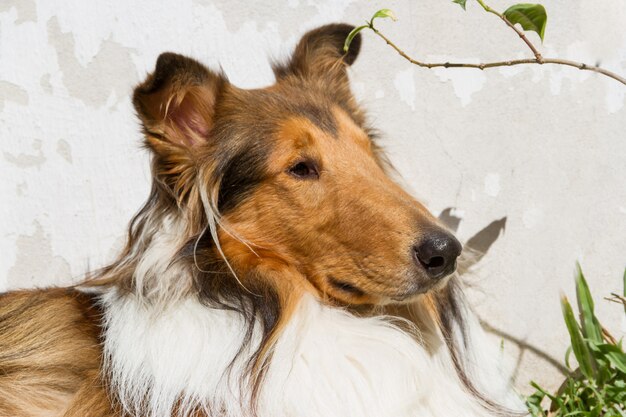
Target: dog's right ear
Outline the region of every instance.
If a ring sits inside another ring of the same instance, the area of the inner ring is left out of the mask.
[[[134,90],[133,103],[144,128],[147,146],[152,149],[155,155],[155,175],[180,197],[180,187],[186,188],[182,181],[189,183],[190,177],[195,172],[194,163],[199,147],[209,142],[211,130],[214,124],[215,108],[219,93],[227,82],[226,78],[222,75],[214,73],[193,59],[172,53],[163,53],[157,59],[155,71]]]
[[[156,141],[162,141],[172,145],[192,148],[205,142],[212,127],[216,100],[219,90],[226,80],[222,75],[215,74],[193,59],[173,53],[163,53],[157,59],[155,71],[141,84],[134,90],[133,103],[149,138],[149,145],[156,145],[154,150],[158,152],[161,145]]]

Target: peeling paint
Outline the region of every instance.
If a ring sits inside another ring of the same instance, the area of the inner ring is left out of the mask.
[[[399,71],[396,75],[394,79],[394,86],[399,94],[400,100],[407,104],[413,111],[416,108],[415,103],[415,93],[414,70],[411,66],[405,70]]]
[[[16,195],[20,196],[24,196],[25,195],[28,188],[26,182],[21,182],[16,185]]]
[[[19,235],[16,241],[17,255],[14,265],[9,270],[7,276],[7,283],[10,288],[24,288],[41,287],[61,284],[68,281],[71,276],[71,272],[69,264],[64,258],[54,255],[52,249],[49,236],[45,234],[41,225],[38,221],[34,223],[35,230],[33,234]]]
[[[489,196],[493,197],[497,197],[500,192],[500,175],[496,173],[490,173],[485,176],[484,182],[484,192]]]
[[[471,98],[474,93],[482,90],[486,82],[486,76],[483,71],[470,69],[458,68],[434,68],[433,70],[436,76],[443,82],[451,81],[455,94],[460,100],[462,106],[465,107],[471,102]],[[433,60],[446,62],[453,60],[449,57],[431,57]],[[462,59],[463,62],[478,63],[478,60],[466,59]]]
[[[29,101],[29,97],[27,91],[19,86],[12,83],[6,81],[0,80],[0,112],[2,112],[5,105],[5,101],[10,101],[22,105],[28,105]]]
[[[0,13],[5,12],[14,8],[16,9],[17,13],[17,19],[14,23],[19,24],[26,22],[36,22],[37,18],[37,10],[35,0],[3,0],[0,4]]]
[[[48,22],[47,26],[50,43],[55,49],[62,76],[63,83],[71,95],[81,100],[86,104],[97,107],[105,104],[113,92],[118,100],[126,98],[135,81],[129,81],[129,76],[136,74],[136,69],[132,61],[132,55],[133,49],[125,47],[109,39],[103,40],[99,51],[93,59],[85,66],[81,65],[75,55],[74,38],[71,32],[62,32],[57,17],[52,17]],[[100,79],[106,74],[106,83]]]
[[[41,76],[40,81],[40,85],[45,93],[50,94],[54,93],[53,92],[53,88],[51,82],[51,75],[49,74],[45,74]]]
[[[57,153],[62,157],[69,163],[72,163],[72,156],[71,147],[69,143],[65,140],[61,139],[57,141]]]
[[[16,155],[14,155],[7,151],[3,151],[4,158],[9,162],[20,168],[24,168],[39,167],[47,160],[42,150],[42,140],[35,140],[32,146],[36,153],[32,154],[21,153]]]
[[[542,221],[543,217],[543,211],[536,207],[532,207],[527,209],[523,212],[522,220],[523,224],[526,229],[532,229],[536,227]]]

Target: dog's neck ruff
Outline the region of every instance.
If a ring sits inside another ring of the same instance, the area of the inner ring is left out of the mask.
[[[259,417],[475,417],[490,415],[460,383],[444,343],[430,353],[423,343],[384,317],[360,318],[340,309],[323,305],[311,295],[303,297],[274,348],[273,356],[261,387],[257,411]],[[174,415],[187,416],[199,411],[218,417],[250,417],[246,366],[250,351],[238,352],[244,343],[246,323],[238,312],[207,307],[192,297],[167,306],[151,305],[132,295],[122,295],[113,289],[103,295],[105,335],[104,340],[105,367],[113,392],[130,415],[161,417]],[[519,400],[510,391],[499,372],[484,372],[478,368],[478,386],[502,402],[519,409]],[[473,359],[480,368],[493,350]],[[259,339],[259,332],[254,330],[252,339]]]

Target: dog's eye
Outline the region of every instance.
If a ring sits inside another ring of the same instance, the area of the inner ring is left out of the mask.
[[[309,161],[300,161],[287,170],[290,174],[298,178],[307,179],[315,179],[319,178],[319,174],[318,170],[316,166],[313,162]]]

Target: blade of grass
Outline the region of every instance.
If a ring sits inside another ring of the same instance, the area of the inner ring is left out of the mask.
[[[626,354],[618,346],[611,344],[595,344],[591,343],[590,346],[592,349],[602,354],[614,367],[618,369],[626,375]]]
[[[600,325],[594,314],[594,304],[589,287],[583,273],[579,263],[576,263],[576,289],[578,306],[580,314],[580,318],[582,326],[582,332],[584,337],[596,343],[602,343],[602,333]]]
[[[623,297],[626,298],[626,269],[625,269],[623,277]],[[626,315],[626,304],[624,304],[624,312]]]
[[[594,379],[594,374],[591,355],[587,346],[581,334],[572,309],[567,297],[562,296],[561,302],[564,319],[569,333],[572,347],[575,356],[579,364],[580,369],[584,376],[589,379]]]

